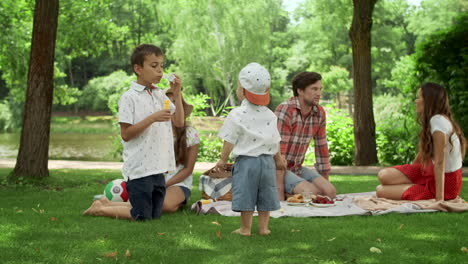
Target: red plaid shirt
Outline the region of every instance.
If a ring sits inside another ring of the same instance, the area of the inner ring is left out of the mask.
[[[281,136],[280,149],[282,154],[286,160],[288,169],[297,175],[301,177],[301,168],[312,137],[315,143],[315,154],[316,162],[315,167],[320,174],[328,173],[330,169],[329,154],[326,135],[326,114],[322,106],[318,105],[314,106],[309,114],[303,118],[301,114],[301,109],[298,97],[293,97],[278,106],[275,112],[278,118],[277,126]]]

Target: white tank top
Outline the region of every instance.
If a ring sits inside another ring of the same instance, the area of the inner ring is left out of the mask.
[[[452,124],[448,119],[441,115],[434,115],[430,120],[430,124],[431,134],[437,131],[439,131],[445,134],[446,141],[445,148],[445,172],[452,172],[457,170],[461,168],[462,166],[461,150],[461,146],[460,141],[457,135],[454,132],[451,137],[451,145],[449,142],[449,137],[453,130]]]

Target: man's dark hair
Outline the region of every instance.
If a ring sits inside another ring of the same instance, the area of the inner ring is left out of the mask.
[[[306,87],[322,79],[322,77],[319,73],[313,72],[301,72],[297,74],[296,74],[292,80],[292,87],[294,96],[298,96],[298,89],[304,90]]]
[[[153,55],[160,56],[164,56],[164,54],[160,48],[154,45],[150,44],[141,44],[134,49],[130,59],[131,63],[132,71],[135,64],[143,67],[145,56],[155,54]]]

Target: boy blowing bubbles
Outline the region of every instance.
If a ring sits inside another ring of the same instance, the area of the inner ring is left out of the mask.
[[[280,208],[276,183],[276,174],[275,161],[277,169],[284,169],[285,164],[279,157],[279,145],[281,138],[277,128],[277,117],[271,110],[266,107],[270,100],[269,90],[270,86],[270,75],[264,67],[257,63],[250,63],[240,71],[236,93],[241,105],[230,112],[223,125],[218,135],[224,142],[221,157],[216,166],[218,170],[225,167],[229,155],[232,151],[235,162],[232,173],[232,192],[233,196],[232,205],[232,211],[241,212],[241,227],[232,232],[247,236],[251,235],[252,218],[256,206],[259,216],[258,231],[259,235],[267,235],[271,233],[268,227],[270,212]]]
[[[175,104],[164,105],[169,99],[161,89],[153,85],[159,83],[163,75],[164,55],[160,48],[147,44],[143,44],[135,48],[131,57],[131,63],[137,78],[136,82],[132,82],[129,90],[122,95],[119,102],[119,120],[123,149],[123,158],[124,162],[122,173],[127,183],[127,189],[132,207],[130,213],[133,220],[146,220],[160,217],[165,194],[165,183],[164,172],[175,170],[175,159],[173,145],[173,137],[171,119],[176,127],[184,127],[184,114],[181,96],[181,79],[176,75],[174,81],[170,83],[173,93]]]

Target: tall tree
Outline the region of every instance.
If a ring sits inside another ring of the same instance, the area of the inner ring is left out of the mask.
[[[21,176],[33,178],[43,178],[48,176],[48,157],[50,130],[51,110],[53,98],[53,92],[54,84],[53,80],[54,68],[54,58],[58,16],[59,0],[36,0],[34,13],[33,30],[32,36],[27,88],[26,99],[20,143],[19,151],[15,168],[9,176],[13,179]]]
[[[373,112],[372,91],[371,66],[371,39],[372,17],[373,10],[377,0],[353,0],[353,17],[351,27],[349,33],[352,45],[352,52],[353,68],[352,72],[355,99],[354,124],[355,152],[355,165],[369,165],[377,163],[375,124]]]

